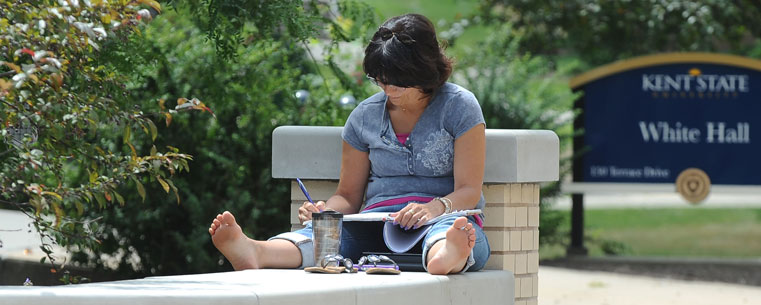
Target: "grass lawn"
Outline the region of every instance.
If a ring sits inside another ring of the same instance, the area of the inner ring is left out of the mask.
[[[416,13],[424,15],[430,19],[435,24],[439,20],[444,19],[450,22],[464,16],[468,15],[476,10],[479,2],[475,0],[408,0],[400,1],[378,0],[360,0],[375,8],[381,19],[385,20],[391,17],[407,13]]]
[[[739,258],[761,258],[761,208],[736,208],[728,209],[706,208],[666,208],[662,209],[598,209],[585,211],[585,227],[587,239],[614,241],[627,245],[622,255],[635,256],[673,256]],[[540,250],[540,257],[549,258],[564,254],[562,247],[546,247]],[[604,255],[599,246],[599,242],[591,241],[586,244],[593,256]],[[570,216],[567,216],[564,226],[569,227]]]

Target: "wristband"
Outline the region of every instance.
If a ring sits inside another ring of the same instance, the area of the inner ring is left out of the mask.
[[[445,208],[444,214],[450,213],[452,210],[452,204],[451,200],[445,197],[436,197],[435,200],[437,200],[443,204]]]

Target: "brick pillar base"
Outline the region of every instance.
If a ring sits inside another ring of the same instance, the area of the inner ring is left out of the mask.
[[[538,287],[539,237],[539,183],[509,183],[484,185],[483,189],[486,202],[485,214],[486,218],[484,230],[489,240],[491,248],[491,256],[486,265],[487,269],[511,270],[515,276],[515,305],[522,305],[537,304]]]

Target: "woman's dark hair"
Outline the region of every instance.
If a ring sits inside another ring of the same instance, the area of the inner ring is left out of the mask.
[[[420,88],[425,94],[430,94],[445,83],[451,74],[452,70],[452,62],[444,54],[438,43],[434,27],[430,20],[424,16],[417,14],[408,14],[391,18],[381,25],[366,48],[363,64],[364,73],[385,84],[403,87],[413,87]]]

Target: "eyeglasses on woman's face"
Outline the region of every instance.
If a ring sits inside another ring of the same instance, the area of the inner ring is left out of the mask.
[[[385,90],[402,91],[406,90],[408,88],[394,85],[386,84],[377,80],[376,78],[369,75],[369,74],[365,76],[367,77],[367,79],[373,84],[380,87]]]

